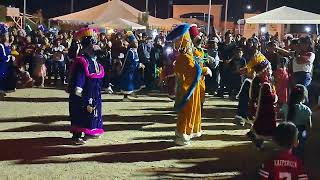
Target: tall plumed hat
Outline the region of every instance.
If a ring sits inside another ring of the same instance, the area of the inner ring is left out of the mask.
[[[5,24],[1,23],[0,24],[0,35],[4,35],[4,34],[8,33],[8,28]]]
[[[186,23],[184,23],[178,26],[169,33],[166,38],[167,41],[173,41],[178,39],[184,35],[185,33],[189,31],[190,25]]]
[[[128,31],[126,35],[127,37],[128,42],[131,43],[137,41],[137,40],[135,36],[132,31]]]
[[[81,40],[85,37],[97,37],[97,32],[99,32],[95,29],[91,28],[83,28],[79,30],[75,35],[76,38],[80,40]]]
[[[192,24],[189,29],[189,31],[191,39],[193,39],[200,35],[200,33],[196,24]]]
[[[75,34],[75,38],[81,41],[81,44],[84,46],[86,46],[90,44],[96,44],[97,42],[97,31],[96,29],[88,28],[83,28],[81,29]]]

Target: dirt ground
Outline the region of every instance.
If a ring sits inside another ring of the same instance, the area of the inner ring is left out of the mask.
[[[47,89],[22,89],[8,95],[3,102],[0,102],[0,179],[28,179],[32,180],[43,179],[83,180],[104,179],[249,179],[255,179],[255,173],[260,164],[275,150],[272,143],[267,144],[264,151],[257,151],[244,135],[248,131],[248,127],[240,127],[233,124],[233,119],[236,109],[236,102],[208,97],[204,107],[203,122],[204,135],[200,138],[194,140],[190,146],[184,147],[177,147],[173,143],[176,116],[172,109],[173,103],[162,94],[155,94],[143,95],[131,102],[121,102],[121,96],[115,95],[103,95],[103,107],[105,135],[99,139],[89,141],[85,146],[72,146],[70,139],[68,115],[68,96],[63,90]],[[306,166],[311,179],[320,179],[320,158],[318,153],[320,149],[319,133],[320,125],[320,113],[315,113],[313,133],[309,140],[306,155]]]

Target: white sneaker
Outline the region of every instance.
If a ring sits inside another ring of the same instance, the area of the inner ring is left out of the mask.
[[[198,138],[202,136],[204,132],[205,131],[199,131],[201,132],[193,133],[191,134],[191,138]]]
[[[138,95],[134,93],[133,93],[129,95],[133,97],[135,98],[138,98]]]
[[[188,141],[182,138],[177,137],[174,142],[175,142],[176,145],[182,146],[186,146],[191,144],[190,141]]]
[[[181,138],[185,140],[186,141],[190,141],[190,140],[192,136],[192,135],[183,134],[179,133],[176,129],[175,134],[175,135],[177,138]]]
[[[16,88],[14,88],[14,89],[6,91],[4,92],[8,93],[12,93],[16,91]]]
[[[76,145],[82,145],[86,144],[86,140],[85,140],[82,138],[72,138],[73,143]]]
[[[234,123],[241,126],[245,126],[246,121],[245,118],[244,118],[240,116],[236,115],[234,119],[235,122]]]
[[[5,91],[0,90],[0,96],[5,97],[3,96],[7,96],[6,95]]]
[[[175,101],[175,95],[168,95],[169,98],[173,101]]]
[[[94,136],[90,135],[85,135],[83,139],[84,140],[86,141],[92,139],[99,139],[103,136],[102,135],[98,135]]]
[[[114,91],[112,89],[110,85],[106,90],[105,90],[107,94],[113,94]]]
[[[245,122],[250,125],[253,125],[254,123],[254,121],[249,119],[245,119]]]
[[[131,102],[131,100],[130,99],[126,97],[127,98],[123,98],[122,101],[123,102]]]
[[[4,101],[5,99],[6,94],[1,94],[0,92],[0,101]]]

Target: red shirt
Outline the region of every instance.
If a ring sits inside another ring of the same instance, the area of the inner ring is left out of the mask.
[[[278,68],[275,72],[274,74],[276,87],[276,92],[279,99],[278,98],[278,102],[282,103],[287,103],[288,97],[289,79],[289,75],[287,70],[283,68]]]
[[[276,157],[271,160],[269,160],[264,163],[259,171],[259,174],[263,180],[308,180],[308,177],[304,170],[303,166],[301,161],[293,155],[291,151],[281,151]]]

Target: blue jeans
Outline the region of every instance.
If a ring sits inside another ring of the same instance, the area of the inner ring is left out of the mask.
[[[65,75],[65,70],[66,72],[65,66],[65,62],[63,61],[54,61],[53,64],[54,69],[53,71],[55,79],[56,82],[58,78],[59,75],[60,77],[60,81],[61,79],[62,83],[64,83]]]
[[[47,75],[50,79],[53,74],[53,60],[51,59],[47,59],[45,63],[46,65],[47,71]]]
[[[312,77],[311,73],[307,72],[299,71],[301,72],[295,72],[294,75],[294,81],[295,85],[297,84],[301,84],[305,86],[308,90],[310,85],[311,85]]]
[[[307,140],[307,132],[305,128],[303,127],[299,127],[299,126],[297,127],[299,131],[298,136],[299,143],[298,147],[294,148],[293,151],[294,155],[295,155],[301,159],[302,161],[304,158],[304,153],[305,147]]]
[[[241,87],[241,75],[239,74],[233,73],[229,75],[230,77],[230,83],[231,93],[230,95],[234,96],[235,98],[237,94],[238,94]]]

